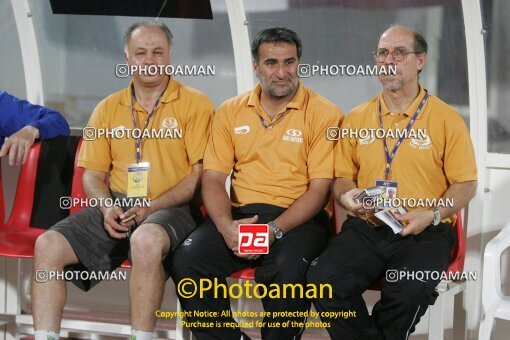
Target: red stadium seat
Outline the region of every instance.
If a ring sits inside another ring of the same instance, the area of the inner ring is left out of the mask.
[[[0,168],[0,223],[4,224],[5,214],[5,206],[3,190],[2,181],[2,172]],[[1,162],[0,164],[1,166]]]
[[[62,210],[56,203],[49,207],[44,206],[47,190],[37,186],[37,180],[39,175],[39,184],[45,182],[47,178],[43,179],[44,175],[43,171],[48,171],[49,168],[38,169],[41,163],[41,151],[44,142],[46,144],[45,155],[51,154],[52,147],[59,145],[64,148],[71,147],[69,150],[74,157],[73,140],[76,141],[75,137],[59,137],[40,143],[35,143],[30,149],[28,154],[26,163],[22,166],[18,179],[13,208],[8,220],[0,223],[0,256],[16,258],[32,258],[34,254],[34,247],[37,237],[46,231],[45,226],[37,225],[40,221],[40,216],[47,212],[40,209],[55,212],[56,210],[57,214],[49,214],[54,218],[60,214],[64,217],[69,214]],[[69,174],[65,174],[68,154],[66,154],[61,157],[62,162],[58,165],[61,172],[54,175],[62,186],[62,190],[66,190],[66,184],[69,178]],[[39,216],[33,226],[34,214]],[[3,198],[2,196],[1,208],[3,216]],[[37,203],[37,210],[33,205]],[[40,194],[36,198],[36,192]]]
[[[463,226],[462,213],[460,210],[457,214],[457,218],[455,223],[455,227],[457,236],[457,243],[452,252],[451,259],[448,271],[454,273],[463,271],[464,267],[465,255],[466,250],[465,237]]]
[[[36,176],[41,143],[36,143],[30,148],[26,163],[22,166],[18,181],[13,208],[8,221],[0,223],[0,256],[19,258],[29,258],[33,257],[35,241],[39,235],[47,230],[30,227],[30,219],[32,211]]]

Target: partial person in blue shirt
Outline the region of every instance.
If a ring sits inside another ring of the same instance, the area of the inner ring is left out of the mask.
[[[25,164],[29,149],[36,139],[44,140],[61,135],[70,135],[70,128],[64,117],[60,113],[45,107],[31,104],[28,101],[19,99],[4,91],[0,91],[0,157],[9,156],[9,165],[16,165]]]

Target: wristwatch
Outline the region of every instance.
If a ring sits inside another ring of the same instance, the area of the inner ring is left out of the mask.
[[[434,212],[434,216],[433,225],[436,226],[441,222],[441,218],[440,211],[436,208],[432,211]]]
[[[274,233],[275,234],[275,238],[278,239],[282,238],[283,234],[283,232],[277,225],[274,221],[271,221],[267,223],[270,228]]]

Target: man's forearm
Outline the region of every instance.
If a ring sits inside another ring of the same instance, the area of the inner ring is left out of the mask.
[[[208,179],[207,172],[204,175],[204,183],[202,192],[205,205],[210,218],[211,218],[216,226],[219,227],[232,224],[232,215],[231,211],[232,205],[229,197],[225,188],[225,183],[220,183],[220,182]]]
[[[61,135],[66,135],[66,136],[70,134],[70,129],[68,124],[64,117],[59,113],[55,111],[46,108],[42,108],[45,115],[40,119],[35,121],[30,125],[33,125],[39,129],[40,136],[39,138],[43,140],[55,137]]]
[[[309,220],[319,213],[325,206],[329,199],[329,187],[332,181],[325,179],[321,179],[322,183],[319,187],[313,188],[312,187],[301,196],[283,213],[274,220],[280,229],[285,233],[302,224]]]
[[[151,209],[153,212],[162,209],[174,206],[180,206],[185,204],[191,202],[194,196],[200,181],[201,177],[200,173],[194,170],[193,172],[180,181],[177,185],[167,191],[157,198],[151,201]]]
[[[83,179],[83,188],[88,199],[89,198],[101,198],[105,199],[107,198],[111,198],[111,194],[107,185],[104,181],[104,179],[89,175],[85,172]],[[104,215],[105,213],[105,207],[99,205],[99,208]]]
[[[333,186],[333,190],[334,196],[337,202],[341,202],[340,197],[347,192],[357,187],[354,181],[344,178],[336,178],[336,179]]]
[[[438,209],[442,218],[444,218],[453,215],[466,206],[476,193],[477,181],[469,181],[467,182],[455,183],[450,186],[444,194],[442,198],[446,206],[446,202],[451,201],[453,205],[449,206],[439,207]]]

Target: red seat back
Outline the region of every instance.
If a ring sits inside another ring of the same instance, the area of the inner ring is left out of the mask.
[[[4,223],[5,213],[5,208],[4,195],[2,183],[2,173],[1,168],[0,169],[0,224],[2,224]],[[0,161],[0,167],[1,167],[1,159]]]
[[[42,143],[34,143],[29,150],[26,163],[22,167],[18,179],[13,208],[9,218],[5,225],[11,227],[19,229],[26,229],[30,228],[30,220],[32,213],[36,177],[41,144]]]
[[[457,238],[457,242],[453,249],[449,266],[448,271],[454,273],[463,271],[464,267],[465,255],[466,248],[465,243],[465,237],[463,227],[462,213],[463,209],[457,213],[457,218],[454,226],[456,230]]]

